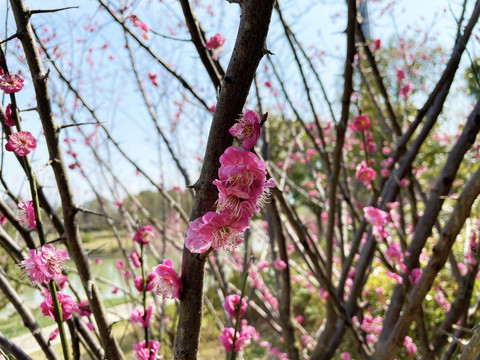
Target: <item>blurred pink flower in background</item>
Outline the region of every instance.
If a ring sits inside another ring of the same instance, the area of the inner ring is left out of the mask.
[[[225,303],[224,305],[227,312],[232,318],[236,318],[237,314],[237,307],[240,301],[240,296],[236,294],[231,294],[233,295],[228,295],[225,299]],[[241,304],[238,310],[239,310],[239,317],[242,317],[246,311],[248,305],[246,301],[243,297],[241,300]]]
[[[183,285],[177,273],[173,268],[173,264],[171,260],[165,259],[163,263],[153,268],[153,269],[157,276],[153,281],[157,294],[163,294],[163,299],[168,298],[174,299],[175,298],[180,299],[180,293],[183,287]]]
[[[28,201],[26,202],[21,202],[18,204],[17,217],[21,224],[26,227],[29,228],[36,228],[36,221],[34,209],[32,201]]]
[[[133,238],[134,241],[142,245],[145,245],[149,243],[153,240],[155,235],[153,226],[149,225],[147,225],[139,228],[139,229],[135,234]]]
[[[51,244],[47,244],[38,249],[33,249],[29,251],[30,258],[24,260],[20,263],[20,267],[24,269],[25,274],[29,277],[31,281],[45,284],[49,282],[62,272],[64,266],[64,262],[70,259],[66,250],[56,250]]]
[[[61,292],[57,292],[57,296],[61,307],[62,313],[62,317],[63,321],[70,319],[73,313],[77,309],[77,305],[75,301],[68,295]],[[53,303],[52,297],[49,292],[45,297],[43,301],[40,305],[43,315],[52,317],[56,322],[56,318]]]

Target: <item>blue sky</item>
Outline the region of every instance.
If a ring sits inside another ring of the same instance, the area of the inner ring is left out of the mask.
[[[179,173],[174,168],[165,147],[157,142],[154,129],[141,99],[134,91],[135,83],[131,74],[119,27],[106,14],[98,11],[95,1],[58,1],[37,0],[26,2],[32,8],[48,8],[79,5],[80,8],[54,14],[34,16],[33,21],[36,26],[45,25],[58,33],[59,48],[68,52],[59,64],[66,73],[74,79],[74,85],[82,88],[84,96],[129,155],[158,180],[163,176],[165,186],[182,185]],[[188,95],[185,102],[181,86],[164,73],[159,65],[151,62],[142,50],[133,44],[135,59],[157,110],[161,124],[190,173],[192,180],[196,179],[201,163],[195,158],[202,155],[211,115],[203,110]],[[338,106],[342,83],[345,18],[345,2],[330,0],[302,1],[285,1],[280,2],[287,20],[307,50],[313,53],[312,46],[325,53],[319,71],[326,85],[329,96]],[[450,9],[458,16],[461,2],[442,0],[401,0],[387,9],[388,1],[369,2],[372,38],[380,38],[384,44],[398,36],[415,37],[418,29],[427,30],[446,51],[451,48],[456,30],[455,21]],[[149,43],[159,55],[195,86],[209,104],[214,105],[216,94],[207,79],[193,47],[187,43],[165,39],[151,35]],[[221,61],[226,68],[234,42],[239,16],[238,6],[221,0],[203,3],[197,12],[209,37],[220,31],[227,39]],[[189,38],[184,28],[177,26],[181,15],[177,1],[139,1],[131,11],[155,30],[164,34],[175,31],[174,37]],[[288,90],[294,92],[300,81],[291,63],[288,50],[278,27],[272,26],[267,45],[275,55],[274,59],[279,62],[284,75],[292,79]],[[102,145],[99,149],[110,161],[119,177],[125,181],[133,192],[152,187],[146,181],[134,175],[135,171],[112,148]],[[38,169],[48,160],[38,121],[33,111],[22,115],[24,128],[40,138],[39,147],[33,157],[34,166]],[[26,195],[28,188],[24,182],[24,176],[9,153],[4,155],[4,171],[13,189]],[[73,148],[82,154],[81,162],[97,184],[104,183],[91,156],[77,143]],[[90,191],[77,171],[70,171],[72,182],[77,190],[77,202],[91,197]],[[33,106],[31,84],[27,78],[27,85],[18,100],[21,110]],[[61,83],[56,82],[55,93],[64,96],[68,111],[72,110],[73,98]],[[51,173],[48,168],[38,174],[50,193],[55,196]],[[183,103],[183,113],[174,133],[172,123],[178,108],[175,101]],[[89,114],[81,108],[73,111],[80,121],[91,121]],[[104,26],[90,33],[79,25],[97,22]],[[159,88],[153,87],[148,81],[148,72],[158,73]],[[275,107],[275,101],[266,90],[264,96],[267,105]],[[86,61],[89,47],[93,50],[91,57],[96,67],[89,67]],[[9,63],[13,71],[23,68],[10,56]],[[478,55],[476,43],[472,42],[470,47],[472,56]],[[12,18],[10,13],[8,36],[12,33]],[[69,137],[78,137],[71,127],[68,132]],[[0,9],[6,9],[6,0],[0,0]],[[208,4],[215,13],[213,17],[208,15]],[[90,134],[94,129],[87,125],[83,129]],[[58,114],[57,122],[69,121]],[[87,37],[87,41],[78,43],[76,39]],[[100,50],[103,44],[109,44],[107,50]],[[320,103],[319,108],[326,112],[325,105]],[[255,102],[251,101],[248,106],[254,106]],[[262,61],[260,69],[266,65]],[[5,37],[3,29],[0,34]]]

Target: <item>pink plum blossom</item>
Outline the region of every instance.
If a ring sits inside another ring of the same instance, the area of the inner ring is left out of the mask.
[[[4,121],[5,125],[10,126],[15,126],[15,122],[14,117],[11,106],[11,104],[8,104],[5,110],[6,116],[5,115]],[[20,120],[21,120],[20,116],[19,119]]]
[[[438,291],[434,296],[435,299],[438,304],[447,312],[449,312],[451,308],[451,304],[450,303],[445,297],[443,292],[442,291]]]
[[[370,206],[363,208],[365,217],[365,219],[373,226],[384,227],[387,223],[389,221],[390,217],[388,213],[384,211],[371,206]]]
[[[135,234],[133,240],[138,243],[142,245],[145,245],[151,242],[154,238],[154,229],[151,225],[147,225],[139,228],[139,229]]]
[[[477,255],[478,251],[478,244],[476,240],[476,235],[474,232],[470,238],[470,249],[465,258],[468,263],[469,264],[475,266],[477,263],[477,261],[475,257]]]
[[[149,72],[148,75],[151,82],[154,86],[158,87],[158,83],[156,81],[157,74],[155,74],[151,72]]]
[[[371,123],[369,117],[366,115],[361,115],[354,118],[353,127],[354,130],[357,131],[364,131],[370,129],[371,125]]]
[[[54,340],[58,335],[59,331],[59,330],[58,326],[56,329],[51,332],[49,336],[49,340],[50,342]],[[1,357],[0,360],[2,359]]]
[[[74,300],[68,295],[58,291],[57,295],[60,305],[62,312],[62,317],[63,321],[70,319],[73,313],[77,309],[77,305]],[[45,297],[43,301],[40,305],[43,315],[52,317],[56,322],[56,318],[53,303],[52,297],[49,292]]]
[[[121,273],[122,278],[126,280],[127,281],[131,279],[133,275],[133,274],[131,270],[123,270]]]
[[[287,266],[287,265],[283,260],[279,259],[275,259],[273,262],[273,265],[276,270],[281,271],[285,270]]]
[[[200,235],[200,231],[204,225],[203,217],[196,218],[196,220],[189,222],[186,234],[185,243],[185,247],[189,249],[190,252],[195,253],[204,253],[210,249],[211,245],[211,241],[209,238],[205,239]]]
[[[146,291],[148,292],[153,290],[156,284],[155,280],[157,276],[154,272],[150,272],[152,273],[147,274],[146,281]],[[143,292],[143,280],[142,276],[138,276],[134,278],[134,285],[136,289],[140,292]]]
[[[236,294],[231,294],[233,295],[228,295],[225,299],[225,303],[224,305],[225,309],[229,315],[233,318],[236,318],[237,314],[237,311],[239,311],[239,317],[242,317],[246,311],[248,305],[246,301],[243,297],[241,300],[241,304],[239,307],[240,297],[240,296]]]
[[[206,42],[205,46],[207,49],[212,51],[212,59],[216,61],[223,51],[223,45],[226,40],[226,39],[222,37],[222,35],[217,33],[216,35],[212,37]]]
[[[92,313],[89,302],[90,301],[86,300],[78,303],[77,310],[80,316],[90,316]]]
[[[375,179],[376,174],[375,170],[368,166],[367,165],[365,161],[362,161],[359,166],[356,173],[356,178],[360,181],[367,185],[368,184]]]
[[[404,85],[403,85],[399,92],[400,98],[406,98],[410,95],[413,88],[413,86],[411,82],[408,82]]]
[[[220,48],[224,44],[226,40],[221,34],[218,33],[212,37],[206,42],[205,46],[208,50],[212,50]]]
[[[69,259],[67,251],[61,249],[57,250],[50,244],[46,244],[39,249],[33,249],[29,251],[30,257],[24,260],[20,263],[20,267],[24,269],[25,274],[29,277],[31,281],[44,284],[48,283],[61,273],[64,267],[64,262]]]
[[[260,118],[257,113],[251,110],[247,110],[242,118],[235,124],[231,127],[229,131],[231,135],[237,137],[242,144],[243,150],[251,150],[255,145],[261,134]]]
[[[385,250],[385,255],[387,259],[395,263],[399,263],[403,262],[404,255],[403,254],[400,244],[393,242],[393,244],[392,242],[386,251]]]
[[[217,203],[217,213],[226,212],[230,214],[233,218],[238,219],[244,218],[248,219],[252,218],[255,211],[259,211],[260,208],[255,204],[248,200],[243,201],[242,199],[234,195],[230,195],[220,192],[219,195],[219,199]]]
[[[139,18],[135,15],[131,15],[127,17],[130,18],[133,20],[133,26],[136,27],[140,28],[140,32],[142,37],[146,40],[150,39],[149,38],[149,29],[147,25],[143,22],[139,20]]]
[[[373,51],[377,51],[381,49],[382,45],[381,43],[381,39],[375,39],[372,45],[372,49]]]
[[[125,266],[125,261],[121,259],[119,259],[118,261],[117,259],[116,266],[118,270],[122,270]]]
[[[35,150],[37,144],[36,140],[30,132],[26,131],[20,131],[11,134],[8,141],[5,145],[5,150],[15,152],[19,156],[24,156]]]
[[[422,270],[419,268],[416,268],[412,269],[410,274],[409,276],[409,280],[415,285],[417,284],[420,279],[420,278],[422,274]]]
[[[28,228],[36,228],[36,220],[35,213],[32,201],[28,201],[26,202],[21,202],[18,204],[17,217],[21,224],[24,226]]]
[[[137,323],[141,324],[143,328],[148,328],[150,321],[152,313],[152,306],[147,306],[146,316],[144,315],[144,311],[139,309],[133,309],[131,313],[131,316],[130,321],[133,323]]]
[[[62,290],[69,287],[68,277],[67,276],[60,273],[55,276],[55,280],[59,286],[61,290]]]
[[[352,358],[350,353],[348,352],[343,352],[342,354],[341,352],[340,359],[343,360],[351,360]]]
[[[0,77],[0,89],[4,91],[6,95],[7,94],[10,94],[18,92],[22,89],[24,85],[24,81],[19,75],[15,74],[5,74]]]
[[[382,329],[383,325],[382,326],[383,320],[381,317],[377,316],[378,317],[373,317],[369,314],[365,314],[361,327],[361,329],[367,333],[370,333],[375,335],[379,335]]]
[[[252,338],[258,336],[255,329],[251,326],[247,326],[245,322],[242,321],[242,327],[241,331],[236,333],[235,351],[240,351],[244,350],[249,343]],[[226,328],[222,330],[222,335],[218,337],[227,352],[231,352],[233,344],[233,340],[235,329],[233,328]]]
[[[366,152],[371,153],[375,153],[377,148],[377,146],[373,139],[373,134],[369,131],[364,131],[365,142],[363,143],[362,141],[361,146],[361,148],[365,150]]]
[[[130,260],[131,260],[134,267],[139,268],[141,267],[141,263],[139,254],[135,251],[132,251],[129,255]]]
[[[229,195],[233,195],[246,200],[256,201],[263,193],[266,180],[266,165],[254,154],[250,152],[242,150],[236,147],[230,146],[225,151],[220,157],[220,167],[218,171],[218,175],[219,179],[214,181],[220,192]]]
[[[243,231],[250,226],[248,224],[248,219],[244,218],[236,219],[225,211],[219,214],[214,212],[208,212],[202,217],[197,219],[189,224],[185,241],[185,245],[191,252],[198,253],[204,253],[211,247],[216,250],[222,248],[228,251],[233,247],[243,242]]]
[[[403,283],[403,280],[401,276],[395,273],[388,271],[386,271],[386,275],[391,278],[395,280],[396,283],[401,284]]]
[[[165,259],[163,263],[153,268],[157,276],[154,281],[156,289],[157,294],[163,294],[163,299],[168,298],[174,299],[175,298],[180,299],[180,292],[182,291],[183,285],[181,280],[176,272],[173,268],[173,264],[171,260]]]
[[[268,267],[269,267],[270,263],[270,262],[266,260],[263,260],[259,261],[257,265],[260,270],[262,270]]]
[[[413,341],[411,337],[407,336],[406,335],[403,345],[405,346],[407,353],[410,356],[408,357],[413,357],[414,355],[417,351],[417,347],[415,343]]]
[[[136,360],[154,360],[158,359],[157,355],[161,345],[160,342],[153,340],[149,340],[147,349],[145,339],[137,344],[133,344],[132,346],[135,352],[134,356]]]

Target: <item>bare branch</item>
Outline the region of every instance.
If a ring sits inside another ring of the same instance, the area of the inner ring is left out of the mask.
[[[37,14],[49,13],[53,13],[71,9],[76,9],[81,8],[78,6],[69,6],[71,7],[67,7],[52,9],[42,9],[28,10],[27,13],[29,16]]]

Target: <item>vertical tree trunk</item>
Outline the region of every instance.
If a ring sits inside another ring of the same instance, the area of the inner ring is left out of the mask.
[[[266,38],[273,8],[274,0],[267,0],[259,1],[249,0],[240,2],[242,10],[239,28],[235,45],[219,96],[209,135],[204,163],[199,179],[194,186],[196,193],[193,209],[190,217],[191,221],[214,209],[214,205],[218,195],[218,189],[211,183],[217,176],[219,165],[219,158],[226,148],[232,144],[232,139],[227,130],[234,124],[236,119],[241,113],[259,62],[266,52]],[[197,358],[198,348],[202,318],[204,270],[206,255],[193,254],[184,247],[182,263],[182,274],[183,290],[181,296],[179,320],[174,348],[175,359],[182,360],[192,360]]]

